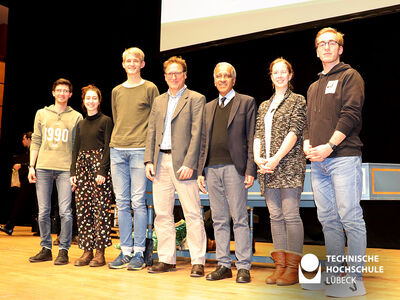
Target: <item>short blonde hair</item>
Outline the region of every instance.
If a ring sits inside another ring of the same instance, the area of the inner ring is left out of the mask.
[[[325,33],[330,32],[336,35],[336,37],[337,41],[340,46],[343,46],[344,42],[343,35],[344,37],[344,34],[340,32],[339,33],[336,29],[329,27],[328,27],[321,29],[317,34],[315,40],[315,45],[316,49],[318,47],[317,43],[318,43],[317,41],[319,37],[320,36]]]
[[[141,62],[143,62],[145,57],[144,52],[140,49],[136,47],[132,47],[125,50],[122,55],[123,61],[125,61],[127,55],[130,54],[131,54],[140,59]]]

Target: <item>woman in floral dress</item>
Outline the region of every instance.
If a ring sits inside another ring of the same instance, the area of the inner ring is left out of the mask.
[[[112,244],[110,235],[112,218],[110,210],[112,195],[112,190],[109,163],[109,143],[113,126],[111,118],[100,112],[101,92],[95,85],[88,85],[82,89],[82,107],[87,114],[86,118],[78,123],[72,156],[71,173],[70,181],[75,191],[75,195],[78,227],[79,247],[85,251],[79,259],[75,261],[75,266],[81,266],[88,265],[96,267],[105,265],[104,249]],[[92,254],[95,249],[96,251],[95,255]]]

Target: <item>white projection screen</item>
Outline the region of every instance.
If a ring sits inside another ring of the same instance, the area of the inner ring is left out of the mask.
[[[400,0],[162,0],[161,17],[160,51],[165,51],[235,37],[312,22],[374,10],[391,7],[400,4]]]

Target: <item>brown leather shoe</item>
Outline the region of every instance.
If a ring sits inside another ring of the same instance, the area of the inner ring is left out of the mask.
[[[238,283],[249,283],[251,280],[251,278],[249,270],[243,269],[239,269],[237,274],[236,281]]]
[[[105,257],[105,249],[96,249],[96,252],[94,258],[90,261],[89,266],[92,267],[98,267],[103,266],[106,264]]]
[[[271,252],[271,255],[275,263],[275,268],[273,272],[270,276],[266,278],[265,282],[268,284],[275,284],[277,279],[284,273],[286,268],[286,264],[285,251],[283,250],[275,250]]]
[[[192,267],[190,276],[193,277],[203,277],[204,275],[204,265],[200,264],[194,264]]]
[[[169,264],[161,262],[157,262],[157,263],[153,265],[153,266],[148,269],[148,273],[160,273],[174,271],[176,270],[176,265],[174,264]]]
[[[93,258],[93,251],[84,251],[84,252],[80,258],[75,261],[74,265],[77,266],[84,266],[88,265]]]
[[[302,257],[303,256],[299,253],[288,251],[287,250],[285,254],[286,256],[286,269],[284,273],[277,279],[276,284],[280,286],[292,285],[296,283],[298,283],[298,267]]]
[[[206,279],[211,281],[224,279],[227,278],[232,278],[232,272],[230,268],[227,268],[221,265],[219,265],[213,272],[209,273],[206,277]]]

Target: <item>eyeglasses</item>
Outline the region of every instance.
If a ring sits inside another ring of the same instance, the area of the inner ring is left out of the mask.
[[[165,73],[165,76],[170,79],[174,77],[172,76],[179,77],[185,72],[181,71],[183,72],[175,72]]]
[[[327,44],[329,47],[333,47],[340,44],[336,41],[334,40],[330,40],[328,41],[319,41],[321,42],[317,43],[317,47],[320,48],[325,48]]]
[[[59,94],[63,93],[68,94],[69,92],[69,90],[65,89],[56,89],[55,92],[57,93],[61,93]]]

